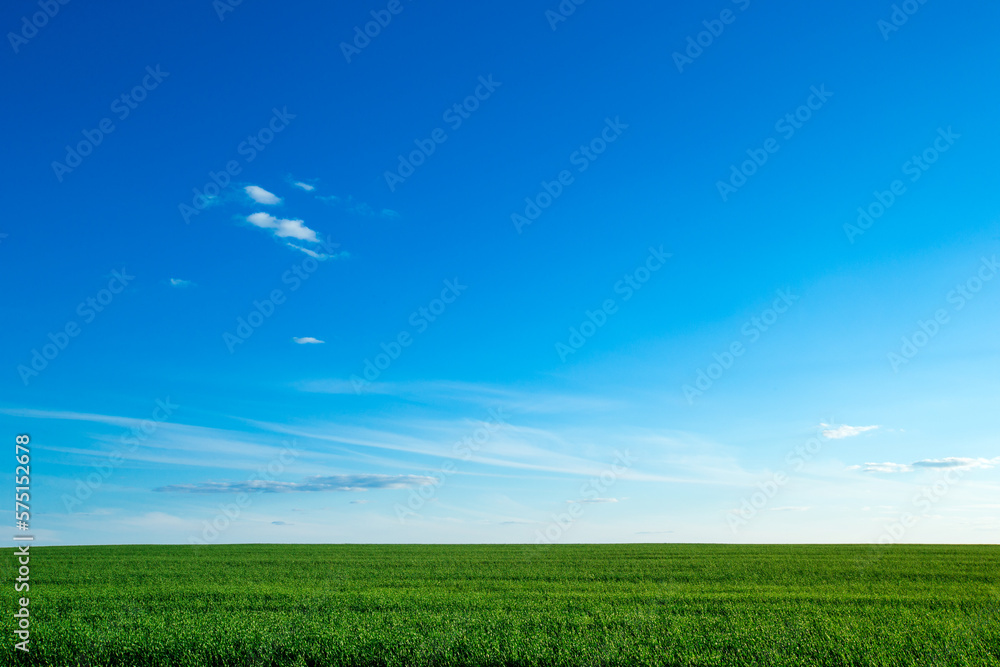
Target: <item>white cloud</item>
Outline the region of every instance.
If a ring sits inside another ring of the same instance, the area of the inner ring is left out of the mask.
[[[175,278],[170,278],[169,282],[171,286],[181,288],[191,287],[195,285],[192,281]]]
[[[247,216],[247,221],[258,227],[273,230],[276,236],[286,238],[293,238],[314,243],[319,243],[317,233],[305,226],[303,220],[280,219],[263,212],[259,212]]]
[[[808,511],[810,508],[810,506],[783,506],[779,507],[770,508],[770,511]]]
[[[616,498],[586,498],[588,499],[572,500],[567,501],[567,503],[616,503],[620,501]]]
[[[304,344],[322,344],[326,342],[313,337],[293,337],[293,341],[297,344],[303,345]]]
[[[856,426],[842,425],[836,428],[827,428],[822,431],[822,435],[829,439],[840,439],[857,436],[864,432],[874,430],[881,427],[877,425],[867,426]],[[824,427],[829,427],[832,425],[824,424],[820,425]]]
[[[281,203],[282,199],[270,192],[254,185],[244,187],[244,189],[249,196],[257,203],[267,205],[273,205]]]
[[[315,190],[315,186],[302,182],[294,182],[293,185],[303,190],[308,191],[306,192]]]

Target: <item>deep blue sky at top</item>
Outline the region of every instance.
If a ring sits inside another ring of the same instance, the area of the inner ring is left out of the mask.
[[[987,3],[944,11],[931,5],[886,44],[874,26],[888,9],[866,3],[808,6],[752,4],[714,45],[680,76],[669,56],[727,3],[584,5],[554,32],[542,15],[545,3],[433,6],[413,2],[348,66],[338,48],[375,4],[242,3],[221,22],[208,2],[87,12],[71,3],[5,66],[13,103],[7,105],[8,185],[25,252],[4,262],[23,282],[12,304],[19,320],[50,306],[69,276],[100,274],[119,264],[140,266],[148,282],[151,273],[215,274],[233,297],[253,297],[279,274],[288,258],[251,252],[263,239],[237,237],[222,216],[202,215],[190,226],[178,224],[177,204],[232,157],[240,140],[263,125],[275,105],[298,115],[291,127],[243,176],[266,185],[285,171],[321,179],[329,189],[403,212],[403,220],[376,230],[330,230],[360,260],[378,253],[379,263],[348,269],[340,288],[310,296],[311,308],[326,308],[347,340],[358,334],[358,320],[392,329],[397,312],[424,300],[430,285],[451,273],[475,279],[480,317],[469,317],[465,335],[487,350],[516,349],[519,363],[492,364],[478,356],[454,360],[500,378],[551,360],[548,349],[525,350],[536,315],[575,312],[650,242],[674,247],[678,266],[659,327],[682,327],[689,318],[717,318],[792,276],[800,280],[835,266],[904,251],[981,225],[995,176],[988,168],[955,172],[968,196],[908,225],[901,235],[872,234],[862,249],[846,246],[840,224],[874,185],[887,184],[902,160],[931,140],[938,125],[954,125],[972,137],[960,149],[987,155],[998,149],[987,129],[994,119],[997,89],[984,77],[997,57],[989,42]],[[599,173],[522,237],[510,233],[509,213],[567,163],[570,152],[596,134],[609,114],[631,124],[623,141],[594,168]],[[736,200],[724,207],[712,187],[732,162],[773,134],[773,121],[805,101],[811,84],[834,90],[833,101]],[[442,125],[441,111],[473,91],[478,75],[493,74],[504,86],[411,181],[389,194],[381,174],[413,140]],[[110,101],[142,79],[144,66],[158,64],[171,75],[77,171],[58,184],[49,165],[79,133],[109,114]],[[103,335],[103,344],[138,358],[157,357],[169,368],[172,354],[149,355],[151,350],[214,354],[176,335],[191,324],[181,305],[164,298],[145,298],[132,346]],[[233,314],[204,303],[205,316],[225,321]],[[131,371],[125,359],[106,368],[105,377]]]
[[[886,40],[876,24],[892,14],[891,2],[733,2],[649,3],[588,0],[554,30],[545,14],[553,2],[443,3],[402,0],[403,11],[348,64],[340,47],[386,3],[352,0],[337,3],[244,1],[220,19],[210,0],[100,7],[72,0],[16,53],[3,44],[6,214],[0,224],[0,276],[4,289],[0,402],[9,407],[144,416],[153,398],[170,394],[189,406],[191,420],[213,426],[232,416],[272,420],[358,414],[378,408],[356,396],[291,392],[303,382],[349,379],[453,278],[470,288],[380,379],[393,383],[445,381],[660,397],[622,414],[633,424],[669,419],[672,427],[697,432],[716,430],[724,416],[746,424],[762,412],[808,422],[830,412],[850,423],[882,423],[871,403],[936,404],[942,384],[985,400],[997,369],[995,294],[985,291],[981,306],[922,357],[926,381],[916,388],[889,369],[885,354],[944,302],[947,291],[998,249],[998,5],[929,1]],[[244,220],[258,210],[300,220],[351,256],[326,263],[233,355],[221,339],[305,257]],[[751,362],[693,408],[680,389],[736,337],[744,320],[767,307],[782,287],[803,295],[802,304]],[[123,266],[135,282],[26,388],[15,370]],[[565,364],[553,347],[661,244],[673,259]],[[901,175],[901,165],[933,143],[941,127],[962,137],[870,230],[850,243],[842,227]],[[517,233],[510,217],[570,163],[571,154],[600,133],[608,117],[629,127],[532,225]],[[224,200],[185,222],[177,209],[232,159],[243,168]],[[383,174],[440,126],[449,136],[414,174],[390,192]],[[78,168],[57,181],[51,164],[108,116],[116,127]],[[773,136],[781,148],[725,202],[715,185]],[[672,56],[727,8],[736,19],[680,74]],[[490,76],[502,85],[456,130],[448,128],[441,114]],[[241,142],[267,124],[275,107],[295,117],[251,164],[236,152]],[[113,100],[140,82],[148,66],[170,73],[123,121],[110,108]],[[781,136],[774,123],[806,102],[814,85],[833,95],[790,139]],[[2,31],[15,30],[37,4],[18,0],[0,13]],[[278,208],[257,206],[241,192],[254,184],[285,199]],[[367,216],[316,198],[337,196],[399,215]],[[316,336],[324,345],[290,345],[292,336]],[[943,410],[936,420],[970,422],[961,412]],[[949,447],[938,456],[986,456]],[[973,421],[980,436],[988,425],[981,411]],[[173,288],[171,278],[194,282],[191,289]]]

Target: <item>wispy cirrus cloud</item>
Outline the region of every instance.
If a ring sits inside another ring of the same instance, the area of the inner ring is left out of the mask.
[[[169,279],[169,284],[174,287],[179,288],[186,288],[195,286],[195,283],[193,281],[175,278]]]
[[[594,396],[549,392],[537,392],[526,389],[509,388],[480,383],[432,380],[413,382],[371,382],[363,390],[363,394],[425,398],[429,396],[466,403],[475,403],[494,406],[498,401],[518,412],[529,413],[558,413],[570,411],[592,411],[607,410],[624,405],[626,401],[605,396]],[[303,381],[296,384],[297,390],[309,393],[354,394],[358,392],[351,380],[339,378]]]
[[[823,436],[829,439],[840,439],[857,436],[865,432],[879,429],[880,425],[862,426],[857,426],[841,425],[835,428],[828,424],[821,424],[822,427],[826,427],[822,432]]]
[[[282,199],[276,195],[256,185],[249,185],[244,188],[244,190],[250,198],[258,204],[271,205],[281,204]]]
[[[352,214],[364,217],[397,218],[401,216],[397,211],[385,208],[377,209],[366,202],[362,202],[351,196],[344,197],[333,195],[327,196],[318,196],[317,198],[332,206],[340,207]]]
[[[352,255],[347,251],[333,252],[329,253],[323,252],[317,252],[309,248],[303,247],[290,242],[285,244],[289,247],[302,252],[319,261],[325,261],[329,259],[347,259]],[[324,241],[324,246],[330,245],[330,247],[339,247],[339,244],[329,244]]]
[[[951,468],[974,469],[978,468],[987,469],[1000,465],[1000,456],[992,459],[980,458],[951,457],[936,459],[924,459],[909,464],[890,462],[875,463],[869,462],[862,465],[849,466],[849,469],[872,473],[902,473],[913,472],[920,469],[946,469]]]
[[[889,462],[866,462],[865,464],[849,466],[848,470],[861,470],[868,473],[899,473],[912,471],[912,466],[908,464]]]
[[[991,468],[1000,463],[1000,456],[992,459],[978,458],[947,457],[940,459],[927,459],[914,462],[912,465],[919,468],[944,468],[959,467],[982,468]]]
[[[283,482],[271,480],[225,481],[172,485],[155,488],[155,492],[184,493],[260,493],[324,492],[329,491],[340,492],[363,491],[374,489],[401,489],[433,484],[437,481],[434,477],[418,475],[352,474],[348,475],[320,476],[307,477],[302,482]]]

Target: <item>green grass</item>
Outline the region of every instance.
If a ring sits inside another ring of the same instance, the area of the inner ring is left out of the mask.
[[[540,549],[515,546],[316,546],[242,545],[204,547],[144,546],[32,548],[31,564],[32,651],[26,660],[5,649],[4,664],[68,665],[297,665],[1000,665],[1000,546],[888,546],[566,545]],[[15,561],[11,549],[3,549],[5,611],[0,622],[7,647],[12,645]]]

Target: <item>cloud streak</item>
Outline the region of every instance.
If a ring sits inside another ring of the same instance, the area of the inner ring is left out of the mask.
[[[385,208],[378,210],[367,203],[356,200],[353,196],[342,197],[334,195],[327,196],[318,196],[317,198],[324,202],[333,206],[342,206],[348,212],[352,214],[364,217],[399,218],[400,214],[394,210]]]
[[[434,484],[437,480],[431,476],[409,475],[354,474],[350,475],[318,476],[309,477],[300,482],[284,482],[269,480],[225,481],[190,484],[171,485],[155,488],[155,492],[216,494],[221,493],[261,493],[325,492],[329,491],[340,492],[363,491],[374,489],[401,489]]]
[[[955,468],[972,469],[988,469],[1000,465],[1000,456],[992,459],[980,458],[947,457],[938,459],[927,459],[916,461],[910,464],[887,462],[878,463],[868,462],[862,465],[849,466],[849,469],[858,470],[869,473],[907,473],[922,469],[951,469]]]

